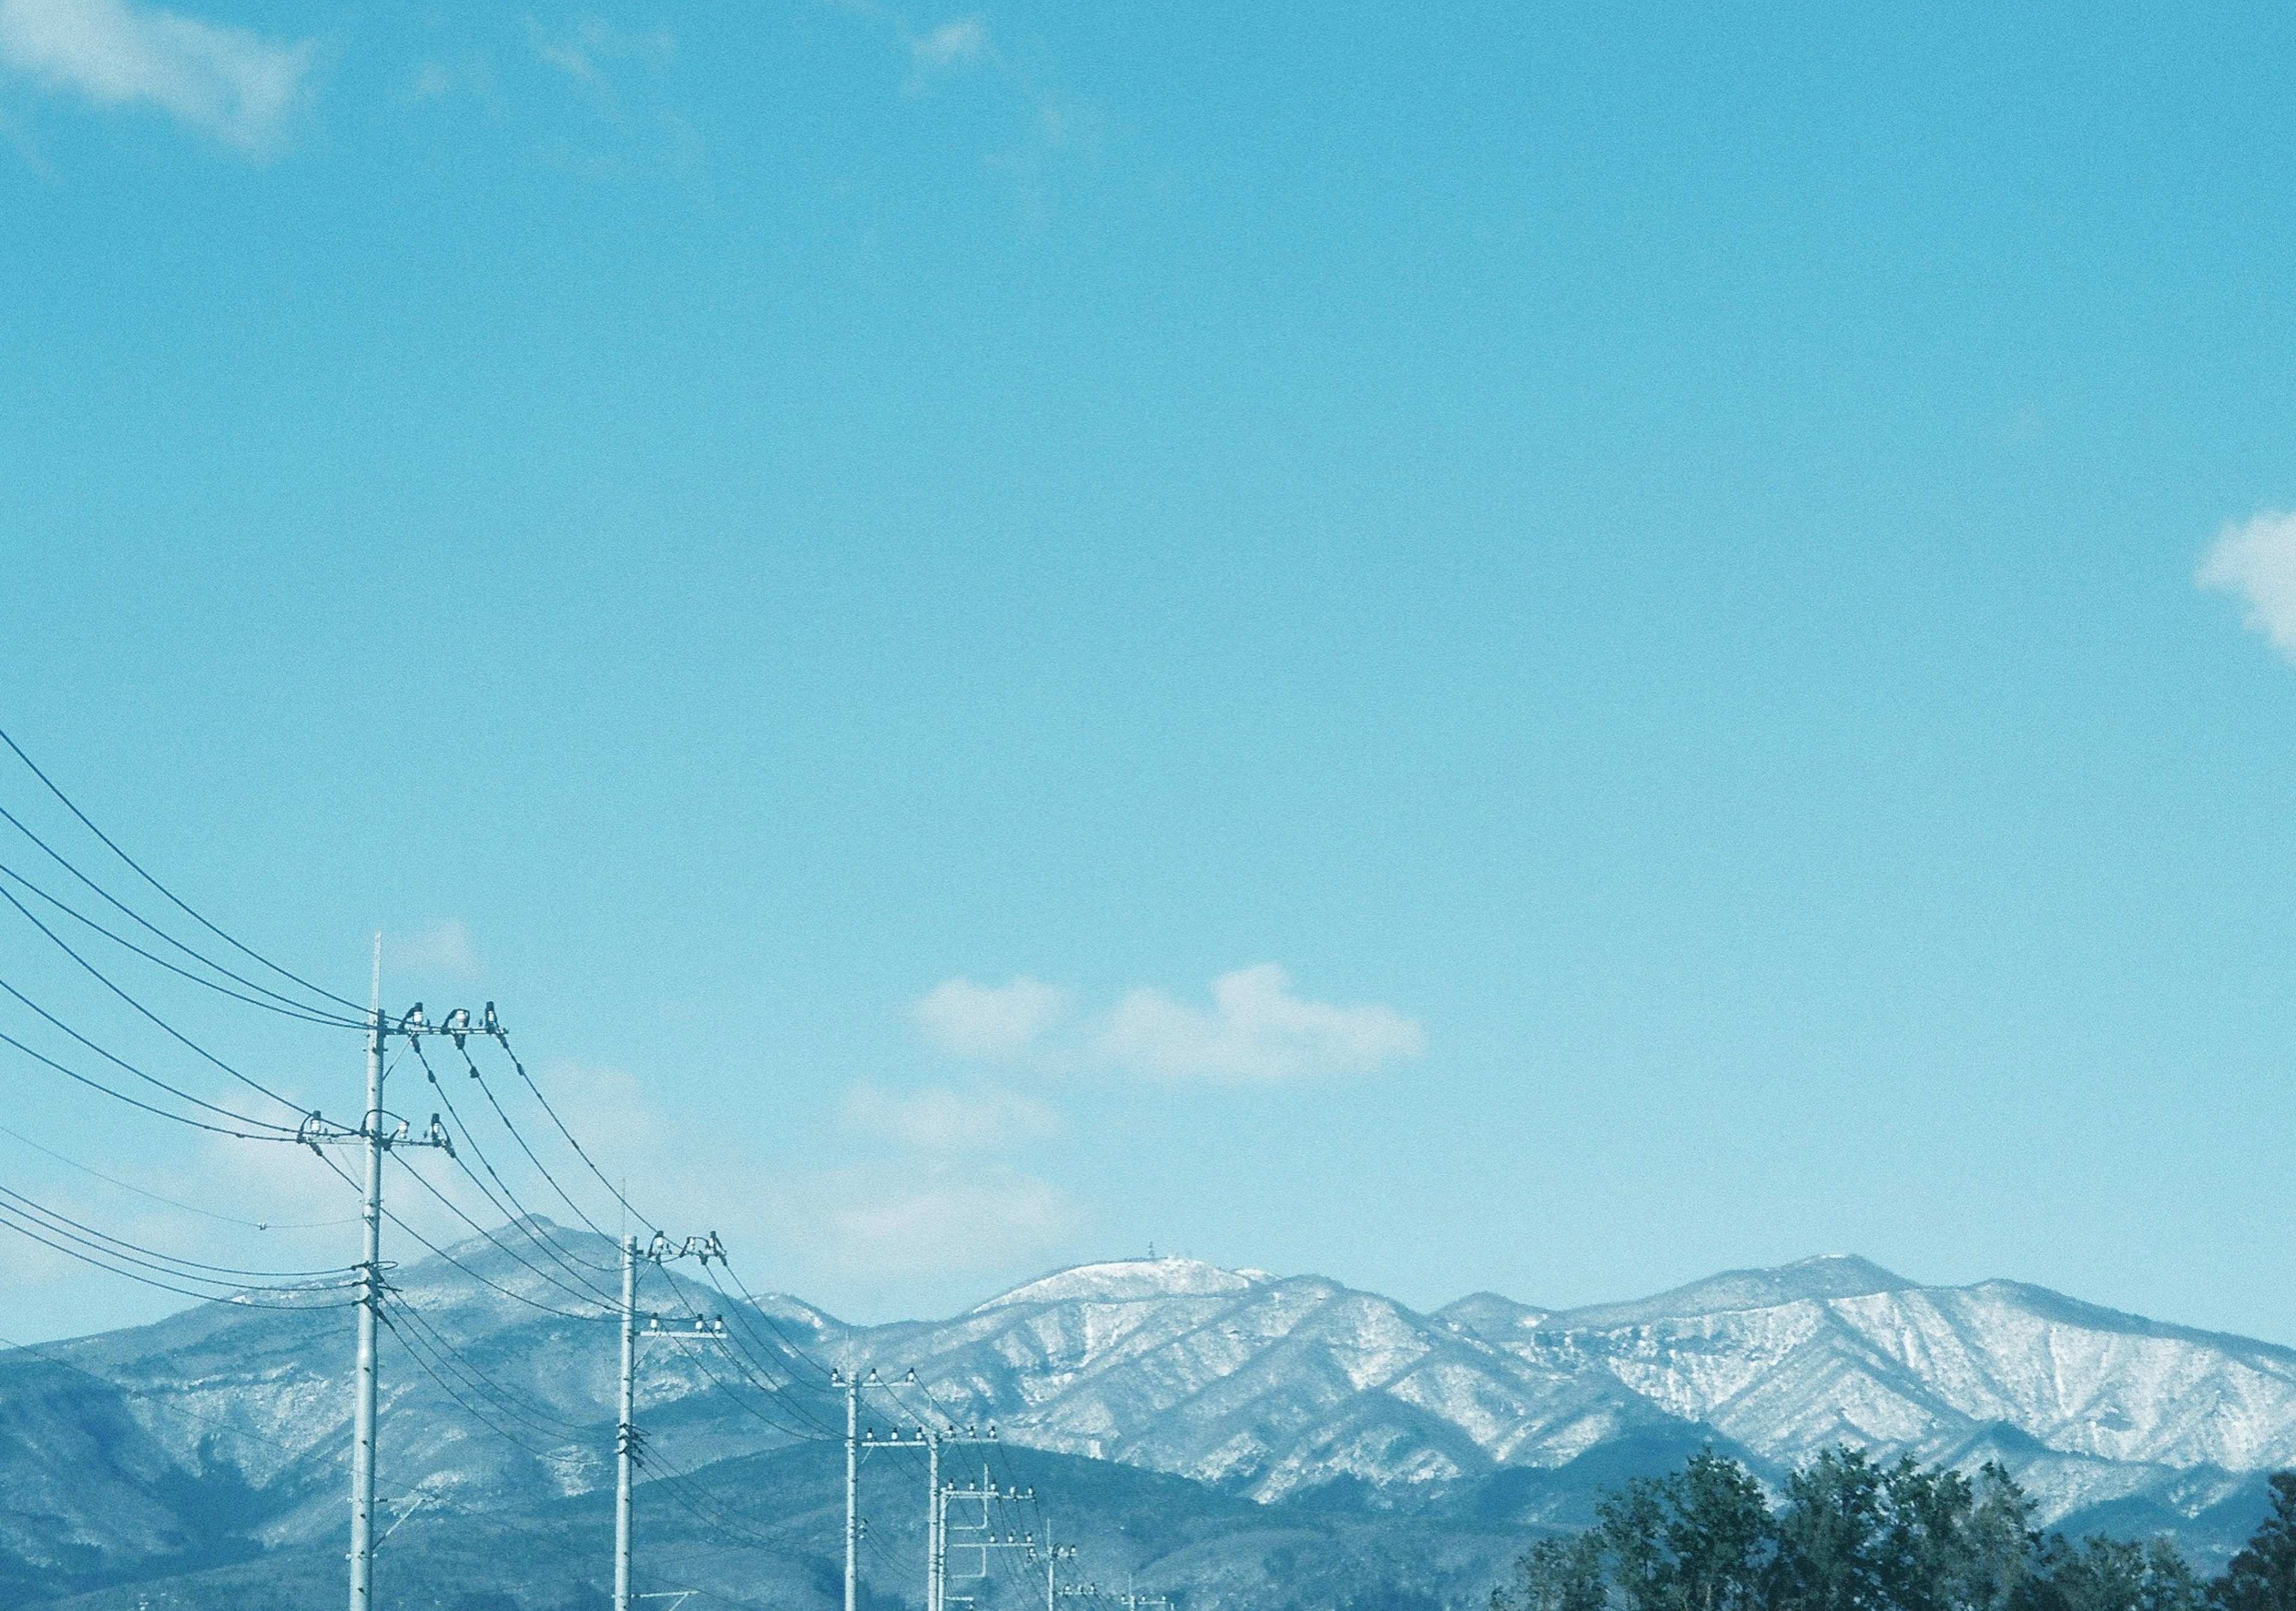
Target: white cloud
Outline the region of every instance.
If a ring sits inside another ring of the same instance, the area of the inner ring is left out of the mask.
[[[393,973],[404,970],[424,975],[445,974],[465,979],[473,978],[483,971],[467,927],[460,920],[447,919],[406,940],[385,939],[385,958],[387,968]]]
[[[780,1196],[774,1215],[775,1233],[801,1264],[861,1286],[931,1278],[936,1280],[998,1270],[1046,1256],[1081,1232],[1085,1216],[1062,1190],[1048,1182],[1007,1171],[927,1165],[889,1176],[882,1168],[857,1167],[810,1175]]]
[[[251,32],[121,0],[0,0],[0,62],[52,88],[75,91],[101,107],[147,103],[247,153],[258,154],[275,149],[288,118],[300,100],[313,55],[312,45],[276,43]]]
[[[914,60],[920,68],[947,70],[980,60],[988,51],[988,32],[985,21],[977,15],[954,20],[912,41],[911,48]]]
[[[1201,1077],[1267,1080],[1320,1073],[1367,1073],[1423,1052],[1424,1034],[1417,1022],[1379,1005],[1341,1006],[1308,1000],[1292,994],[1287,972],[1273,963],[1236,970],[1213,982],[1213,1007],[1208,1013],[1150,988],[1131,991],[1112,1010],[1097,1040],[1098,1054],[1108,1063],[1160,1078]]]
[[[569,33],[549,34],[529,22],[532,46],[539,59],[584,83],[600,84],[605,78],[605,64],[618,61],[637,61],[658,68],[668,64],[676,55],[676,37],[665,28],[644,33],[627,33],[597,18],[586,19]]]
[[[2246,603],[2245,626],[2266,634],[2283,656],[2296,661],[2296,514],[2266,511],[2245,522],[2227,524],[2203,557],[2194,579],[2202,588],[2235,595]]]
[[[964,978],[952,978],[935,987],[916,1004],[912,1013],[926,1037],[942,1049],[959,1057],[986,1060],[1013,1060],[1029,1050],[1059,1017],[1065,1004],[1061,991],[1035,979],[1021,976],[1003,986],[983,986]]]
[[[1057,1136],[1063,1128],[1058,1114],[1044,1103],[1021,1094],[991,1089],[968,1090],[932,1088],[905,1095],[863,1084],[848,1092],[842,1114],[849,1129],[887,1138],[912,1151],[937,1154],[991,1151]]]

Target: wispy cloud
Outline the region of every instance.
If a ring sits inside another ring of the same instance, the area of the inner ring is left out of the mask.
[[[52,89],[76,94],[101,107],[150,104],[244,152],[258,156],[278,148],[288,119],[303,97],[314,53],[313,45],[269,40],[250,31],[123,0],[0,0],[0,62]]]
[[[1062,992],[1037,980],[1022,975],[1002,986],[984,986],[964,978],[953,978],[933,988],[913,1009],[915,1020],[929,1040],[950,1055],[975,1060],[1014,1060],[1029,1050],[1064,1012],[1065,999]]]
[[[1063,1128],[1058,1114],[1044,1103],[1021,1094],[990,1088],[965,1090],[935,1087],[909,1093],[891,1093],[872,1085],[861,1085],[848,1092],[842,1114],[849,1130],[883,1138],[906,1149],[927,1154],[977,1153],[1008,1147],[1059,1135]]]
[[[980,16],[969,16],[947,22],[910,42],[913,62],[922,69],[946,70],[978,62],[988,53],[990,44],[987,24]]]
[[[2244,625],[2266,635],[2282,656],[2296,661],[2296,514],[2265,511],[2243,522],[2229,523],[2204,555],[2195,576],[2199,587],[2236,596],[2247,604]]]
[[[1043,1258],[1079,1234],[1086,1222],[1082,1212],[1057,1186],[1012,1171],[924,1164],[890,1179],[882,1168],[852,1168],[813,1175],[775,1205],[776,1232],[804,1264],[883,1282],[929,1277],[937,1279],[994,1270]]]
[[[1228,973],[1213,982],[1210,1011],[1189,1005],[1153,989],[1135,990],[1116,1005],[1098,1040],[1098,1052],[1109,1063],[1160,1078],[1281,1079],[1308,1074],[1368,1073],[1423,1053],[1424,1034],[1417,1022],[1379,1005],[1341,1006],[1306,999],[1293,993],[1286,970],[1272,962]]]
[[[462,979],[472,979],[484,971],[467,927],[459,920],[447,919],[413,936],[402,939],[385,936],[385,964],[394,973],[404,971],[422,974],[445,974]]]
[[[1127,993],[1103,1015],[1071,1018],[1064,993],[1027,976],[996,988],[954,978],[938,986],[917,1004],[914,1014],[929,1040],[957,1057],[1059,1068],[1099,1065],[1161,1079],[1279,1080],[1300,1076],[1373,1072],[1423,1054],[1425,1036],[1419,1023],[1382,1004],[1339,1005],[1302,998],[1282,966],[1271,962],[1233,971],[1213,981],[1209,1007],[1188,1004],[1156,988],[1139,988]]]
[[[677,43],[667,28],[633,33],[618,29],[603,19],[586,18],[570,30],[546,31],[537,24],[529,24],[531,45],[539,60],[586,84],[603,83],[608,65],[619,62],[634,62],[655,67],[666,66],[676,55]]]

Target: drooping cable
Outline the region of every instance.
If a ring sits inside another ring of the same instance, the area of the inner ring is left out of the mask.
[[[0,887],[0,898],[14,908],[100,983],[174,1040],[232,1078],[301,1115],[305,1111],[301,1105],[261,1083],[181,1032],[103,974],[30,912],[11,892]],[[78,1040],[77,1033],[66,1029]]]
[[[592,1294],[597,1302],[618,1303],[618,1296],[592,1280],[591,1277],[613,1273],[606,1267],[576,1261],[533,1228],[536,1217],[517,1196],[487,1156],[468,1123],[463,1121],[449,1093],[429,1063],[417,1037],[408,1043],[462,1138],[501,1194],[499,1197],[472,1172],[456,1150],[450,1153],[451,1159],[497,1212]]]
[[[562,1319],[587,1321],[599,1318],[595,1313],[585,1314],[558,1308],[504,1286],[468,1265],[429,1238],[387,1205],[381,1210],[384,1218],[427,1251],[478,1284],[526,1307]],[[322,1152],[320,1160],[353,1192],[362,1189],[353,1178]],[[428,1183],[418,1175],[416,1179],[428,1188]]]
[[[394,1150],[391,1155],[406,1175],[480,1237],[528,1271],[580,1303],[600,1304],[603,1301],[592,1293],[572,1286],[527,1258],[513,1246],[505,1243],[472,1217]],[[497,1290],[508,1293],[512,1290],[489,1281]],[[521,1301],[531,1302],[521,1295],[512,1295],[521,1296]],[[592,1316],[574,1316],[569,1318],[595,1318]],[[536,1307],[545,1308],[550,1306],[536,1303]],[[609,1311],[615,1305],[606,1304]]]
[[[378,1311],[378,1318],[399,1342],[408,1356],[451,1399],[483,1427],[538,1461],[546,1463],[550,1456],[503,1426],[463,1395],[430,1360],[399,1327],[390,1311]]]
[[[362,1021],[313,1010],[201,957],[201,964],[261,995],[251,997],[201,975],[150,951],[84,914],[4,863],[0,863],[0,874],[60,913],[135,955],[171,973],[216,992],[299,1021],[333,1027],[365,1028]]]
[[[294,1142],[299,1138],[294,1132],[186,1097],[200,1106],[222,1114],[244,1126],[263,1128],[234,1129],[164,1109],[94,1080],[39,1052],[2,1031],[0,1042],[80,1084],[149,1114],[202,1130],[240,1139]],[[172,1093],[175,1089],[137,1071],[130,1071]],[[0,981],[0,990],[12,990]]]
[[[583,1440],[597,1430],[595,1426],[573,1422],[544,1405],[537,1404],[502,1382],[474,1360],[417,1309],[396,1293],[386,1294],[385,1303],[397,1318],[419,1331],[437,1358],[473,1390],[487,1396],[501,1411],[543,1435],[569,1442]]]
[[[45,1233],[40,1223],[0,1203],[0,1227],[86,1264],[140,1284],[203,1302],[223,1302],[240,1306],[279,1310],[319,1310],[353,1307],[359,1300],[279,1303],[251,1295],[256,1291],[286,1292],[292,1289],[242,1288],[226,1293],[202,1289],[160,1278],[100,1256],[85,1245],[77,1245]]]
[[[119,1250],[119,1256],[142,1255],[168,1265],[180,1267],[186,1278],[205,1278],[206,1275],[242,1277],[270,1282],[309,1282],[323,1286],[349,1285],[357,1271],[342,1266],[308,1270],[277,1271],[217,1266],[167,1253],[107,1233],[43,1205],[10,1188],[0,1186],[0,1195],[42,1219],[55,1221],[63,1231],[74,1232]]]
[[[592,1158],[545,1097],[512,1048],[505,1032],[496,1029],[494,1036],[520,1077],[570,1147],[624,1211],[655,1235],[664,1234],[660,1227],[636,1207]]]
[[[457,1041],[457,1048],[465,1062],[471,1079],[475,1081],[503,1126],[541,1177],[589,1230],[599,1237],[613,1239],[593,1220],[540,1160],[496,1096],[467,1047]]]
[[[331,1229],[358,1223],[357,1216],[318,1221],[251,1221],[221,1213],[156,1193],[89,1167],[11,1128],[0,1124],[0,1136],[4,1136],[65,1166],[119,1189],[179,1211],[219,1222],[261,1231]]]
[[[364,1018],[365,1009],[360,1004],[311,982],[249,948],[197,912],[120,848],[54,783],[4,730],[0,730],[0,740],[68,810],[116,856],[179,910],[239,952],[290,982]]]

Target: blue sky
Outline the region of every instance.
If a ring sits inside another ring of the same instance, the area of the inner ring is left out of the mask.
[[[2277,8],[1257,8],[1121,5],[388,8],[226,0],[0,0],[0,722],[144,861],[237,933],[356,997],[381,927],[392,1003],[497,1000],[523,1051],[663,1217],[725,1234],[750,1275],[865,1319],[951,1309],[1057,1262],[1158,1249],[1347,1279],[1428,1306],[1480,1287],[1564,1305],[1834,1250],[1941,1282],[2012,1275],[2145,1313],[2296,1343],[2296,1257],[2284,1237],[2296,943],[2296,26]],[[202,1143],[12,1065],[7,1126],[54,1152],[209,1210],[324,1221],[342,1205],[292,1149]],[[171,1248],[351,1258],[345,1229],[250,1231],[132,1196],[0,1135],[0,1178]],[[181,998],[152,999],[314,1106],[357,1102],[357,1045]],[[0,1326],[54,1336],[160,1311],[165,1299],[0,1246]],[[0,964],[112,1042],[203,1080],[18,925],[0,928]],[[69,832],[21,770],[0,769],[0,802]]]

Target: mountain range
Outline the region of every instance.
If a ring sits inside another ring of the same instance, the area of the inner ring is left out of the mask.
[[[2296,1350],[2134,1318],[2015,1282],[1923,1287],[1855,1257],[1824,1256],[1775,1270],[1732,1272],[1638,1302],[1554,1311],[1480,1293],[1427,1314],[1330,1280],[1161,1258],[1091,1264],[1050,1274],[946,1320],[852,1327],[803,1302],[648,1267],[643,1303],[661,1319],[640,1349],[641,1563],[664,1590],[701,1587],[723,1602],[827,1611],[840,1594],[843,1403],[831,1366],[869,1380],[862,1418],[879,1437],[941,1422],[996,1440],[951,1448],[952,1468],[1038,1492],[1011,1525],[1078,1544],[1078,1577],[1169,1592],[1185,1607],[1479,1604],[1513,1554],[1539,1533],[1585,1525],[1602,1489],[1712,1444],[1770,1481],[1837,1443],[1964,1467],[1999,1459],[2038,1498],[2043,1520],[2070,1532],[2170,1533],[2202,1561],[2220,1560],[2262,1512],[2262,1475],[2296,1462]],[[0,1356],[0,1596],[11,1606],[85,1606],[289,1607],[340,1589],[349,1397],[345,1311],[207,1304],[152,1325]],[[380,1602],[475,1611],[603,1605],[616,1367],[615,1328],[569,1296],[611,1286],[615,1249],[606,1239],[529,1221],[396,1273],[381,1434],[383,1484],[399,1519],[379,1566]],[[919,1598],[923,1475],[914,1451],[873,1445],[865,1472],[865,1586],[874,1611]],[[1044,1592],[1026,1551],[983,1553],[983,1602]],[[725,1335],[693,1336],[694,1316],[723,1317]]]

